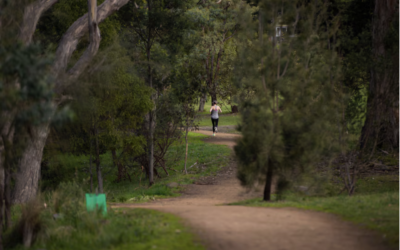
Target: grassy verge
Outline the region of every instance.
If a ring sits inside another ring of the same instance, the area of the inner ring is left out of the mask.
[[[228,147],[221,145],[208,144],[203,141],[207,136],[195,133],[189,133],[189,147],[187,167],[191,166],[196,162],[198,163],[188,170],[188,175],[183,174],[184,166],[185,143],[181,142],[175,144],[170,147],[166,157],[166,164],[169,175],[168,177],[162,169],[158,169],[161,178],[155,177],[155,184],[148,188],[148,181],[144,173],[142,173],[140,167],[132,168],[130,170],[131,181],[126,180],[119,183],[115,182],[116,171],[113,165],[110,152],[101,156],[101,164],[103,169],[104,191],[107,197],[107,201],[114,202],[143,202],[159,198],[163,198],[177,196],[184,185],[193,183],[195,179],[202,176],[213,175],[222,167],[228,164],[227,158],[231,153]],[[64,169],[63,172],[69,174],[70,180],[74,179],[83,186],[85,192],[89,192],[89,174],[81,170],[89,167],[89,157],[85,156],[62,155],[58,155],[56,161],[52,163],[57,169]],[[180,185],[175,188],[170,188],[165,185],[172,182],[176,182]],[[94,173],[94,186],[97,187],[97,181]]]
[[[219,117],[219,121],[218,125],[220,126],[229,125],[238,125],[241,121],[241,119],[240,114],[234,114],[226,115],[220,114]],[[209,115],[205,115],[200,117],[199,124],[200,127],[207,126],[212,126],[211,120],[211,116]]]
[[[86,212],[84,204],[79,196],[73,197],[67,197],[61,201],[56,201],[57,197],[53,196],[53,198],[47,201],[49,205],[45,210],[43,207],[37,206],[43,203],[31,204],[25,210],[29,209],[30,219],[23,221],[36,228],[32,249],[64,250],[75,249],[105,249],[121,250],[130,249],[161,249],[170,250],[181,249],[200,250],[204,248],[189,230],[183,226],[180,219],[172,215],[151,210],[141,209],[108,209],[108,213],[105,217],[99,213],[91,212]],[[22,233],[17,223],[14,230],[8,231],[5,236],[6,249],[20,250],[26,249],[22,244]],[[58,190],[63,190],[65,195],[68,196],[67,191],[71,191],[71,183]],[[53,219],[53,215],[58,209],[60,217],[57,219]],[[18,219],[21,218],[21,207],[15,207],[16,212],[20,215]],[[35,211],[40,211],[38,216]]]
[[[140,250],[143,249],[163,249],[167,250],[182,249],[190,249],[197,250],[204,249],[201,245],[195,243],[193,235],[184,228],[177,217],[151,210],[137,209],[132,209],[128,210],[119,210],[109,213],[106,219],[98,220],[94,220],[90,223],[83,223],[78,226],[77,230],[73,230],[69,233],[65,233],[65,228],[69,225],[61,225],[54,229],[59,231],[58,235],[53,237],[45,243],[39,244],[37,246],[46,249],[107,249],[119,250],[132,249]]]
[[[232,204],[233,205],[238,205],[268,207],[293,207],[321,211],[335,214],[346,220],[350,221],[367,228],[375,230],[393,246],[398,246],[399,242],[399,189],[398,176],[383,176],[379,177],[370,177],[359,180],[357,184],[357,194],[351,197],[343,195],[328,197],[312,197],[290,192],[286,195],[285,200],[274,202],[264,202],[259,199],[254,199]]]
[[[146,201],[150,199],[170,197],[179,195],[179,192],[185,185],[190,184],[199,177],[216,174],[218,170],[230,163],[227,159],[231,152],[229,148],[225,146],[206,143],[202,140],[208,137],[201,134],[189,132],[189,145],[187,167],[194,166],[188,170],[188,175],[184,175],[184,157],[175,158],[176,155],[184,155],[186,145],[182,143],[171,146],[167,155],[167,166],[171,166],[166,170],[170,171],[167,177],[163,171],[163,178],[157,178],[155,183],[151,188],[147,187],[147,181],[143,176],[140,184],[140,175],[137,175],[132,182],[112,183],[106,186],[106,190],[109,192],[111,200],[119,202],[131,201],[129,202]],[[180,186],[173,188],[166,187],[166,183],[177,182]],[[198,168],[203,165],[206,167]],[[193,166],[196,162],[198,163]]]

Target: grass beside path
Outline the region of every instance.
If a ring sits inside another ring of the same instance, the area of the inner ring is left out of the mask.
[[[157,170],[162,174],[162,178],[155,178],[155,184],[148,188],[148,180],[142,176],[141,185],[139,175],[135,176],[132,182],[126,181],[119,183],[109,183],[105,188],[110,200],[116,202],[134,202],[147,201],[156,198],[163,198],[177,196],[184,185],[191,184],[199,177],[212,175],[216,174],[218,170],[225,166],[229,163],[228,157],[230,156],[231,152],[227,146],[210,144],[203,141],[208,136],[191,132],[189,134],[189,143],[187,168],[194,166],[189,169],[187,175],[183,173],[184,165],[185,143],[181,143],[171,146],[167,155],[167,164],[169,175],[168,177],[161,169]],[[165,185],[172,182],[177,182],[180,186],[176,188],[170,188]],[[178,158],[175,157],[177,154],[183,156]],[[193,166],[196,162],[198,163]]]
[[[231,114],[227,115],[221,114],[219,116],[219,121],[218,126],[232,125],[236,126],[237,125],[241,122],[241,118],[240,114]],[[202,127],[207,126],[212,127],[211,118],[211,116],[209,115],[203,115],[205,116],[201,116],[199,122],[199,127]]]
[[[36,249],[73,250],[85,250],[89,249],[106,250],[110,249],[117,250],[125,250],[132,249],[139,250],[152,249],[175,250],[204,250],[204,247],[197,241],[195,237],[188,229],[184,227],[179,218],[172,215],[151,210],[143,209],[109,209],[107,217],[103,217],[99,214],[82,211],[78,212],[76,218],[66,215],[64,219],[52,220],[47,219],[45,231],[41,233],[39,237],[31,248]],[[6,249],[21,250],[26,248],[21,245],[10,247],[6,247]],[[51,218],[52,214],[44,213],[41,217],[46,217]]]
[[[382,176],[380,177],[369,177],[359,181],[357,187],[358,193],[352,197],[345,195],[326,197],[313,197],[301,195],[297,193],[288,193],[284,201],[268,202],[264,202],[259,199],[254,199],[232,204],[233,205],[239,205],[265,207],[292,207],[326,212],[335,214],[346,220],[353,222],[360,226],[368,228],[377,231],[391,246],[398,246],[399,242],[399,183],[392,179],[396,177],[398,181],[398,176]]]

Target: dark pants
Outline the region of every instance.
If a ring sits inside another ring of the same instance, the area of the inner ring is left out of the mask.
[[[213,126],[213,133],[215,133],[215,128],[218,127],[218,119],[215,119],[211,118],[211,119]]]

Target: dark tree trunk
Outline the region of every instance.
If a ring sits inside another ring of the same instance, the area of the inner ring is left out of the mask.
[[[0,250],[3,250],[3,224],[4,206],[4,201],[3,203],[4,197],[4,189],[5,185],[4,180],[5,180],[3,162],[1,153],[0,154]],[[1,149],[0,151],[1,152]]]
[[[49,132],[49,123],[47,122],[31,129],[31,137],[28,141],[27,145],[22,154],[19,164],[19,168],[16,176],[16,180],[13,198],[14,198],[13,203],[25,203],[35,198],[36,194],[37,194],[40,175],[41,159],[42,161],[43,151]]]
[[[103,193],[103,181],[101,173],[100,162],[100,152],[98,139],[98,135],[97,126],[95,129],[96,154],[96,160],[95,158],[96,164],[96,169],[98,184],[98,191],[99,193]]]
[[[266,175],[266,181],[265,185],[264,192],[263,200],[266,201],[270,201],[271,199],[272,182],[273,172],[273,167],[271,163],[269,163]]]
[[[398,27],[393,27],[398,18],[398,1],[390,0],[375,0],[375,7],[372,28],[373,55],[375,64],[371,70],[371,75],[366,120],[362,130],[360,141],[360,147],[372,156],[377,147],[389,150],[398,149],[399,145],[399,122],[398,118],[399,98],[398,94],[399,88],[399,51],[394,49],[394,44],[399,41],[388,41],[387,39],[390,31],[398,30]]]
[[[147,116],[148,124],[148,130],[149,130],[147,142],[148,152],[148,170],[149,184],[150,186],[154,184],[154,135],[156,118],[155,107],[155,95],[156,94],[152,93],[151,98],[154,106],[152,111],[149,112]],[[150,88],[153,88],[152,81],[152,70],[150,62],[151,62],[151,57],[152,31],[149,25],[148,29],[147,46],[147,51],[148,73],[148,84]],[[147,3],[148,11],[150,12],[152,7],[150,0]]]
[[[117,182],[121,182],[123,180],[125,173],[123,165],[119,161],[116,152],[115,148],[111,150],[113,162],[115,167],[117,167]]]
[[[5,200],[4,207],[5,226],[5,230],[10,229],[12,225],[11,216],[11,208],[12,204],[11,195],[11,174],[10,169],[6,169],[5,172],[5,178],[4,183],[5,181],[4,190],[4,202]]]
[[[93,193],[93,179],[92,164],[93,163],[92,158],[92,140],[90,137],[90,160],[89,167],[90,183],[90,192]]]
[[[212,92],[210,93],[211,97],[211,106],[215,100],[216,102],[217,100],[217,96],[215,92]]]
[[[204,108],[206,100],[207,94],[205,93],[204,95],[200,97],[199,110],[197,111],[202,112],[204,111]]]

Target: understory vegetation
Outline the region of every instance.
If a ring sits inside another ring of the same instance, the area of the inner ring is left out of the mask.
[[[202,140],[208,136],[190,132],[189,137],[188,168],[188,175],[184,174],[184,160],[185,144],[181,141],[176,141],[169,149],[166,155],[166,167],[168,171],[168,175],[164,172],[160,172],[160,177],[156,177],[155,184],[149,187],[146,181],[146,174],[144,170],[140,168],[128,168],[127,173],[130,177],[121,182],[117,182],[117,171],[114,167],[110,151],[101,155],[104,186],[104,192],[107,196],[107,200],[111,202],[127,202],[146,201],[179,195],[179,191],[185,185],[193,183],[195,179],[202,176],[213,175],[221,168],[229,163],[229,157],[231,153],[228,147],[220,145],[207,144]],[[43,171],[45,176],[54,176],[48,179],[53,183],[48,183],[47,179],[43,181],[42,186],[45,193],[47,188],[53,188],[57,187],[59,183],[66,182],[73,180],[80,184],[85,192],[90,192],[90,185],[87,173],[90,164],[88,156],[60,155],[53,155]],[[181,187],[167,187],[166,184],[176,182]],[[95,176],[94,182],[98,182]]]
[[[105,249],[116,249],[120,250],[127,249],[179,249],[183,250],[188,249],[199,250],[204,249],[193,234],[182,224],[181,220],[172,215],[146,209],[137,209],[109,208],[106,216],[99,212],[87,212],[83,197],[84,193],[79,185],[75,183],[62,184],[56,191],[47,193],[42,198],[22,206],[14,206],[13,216],[18,225],[11,231],[5,233],[5,249],[27,249],[18,243],[23,240],[23,224],[28,219],[34,228],[32,239],[34,249]]]

